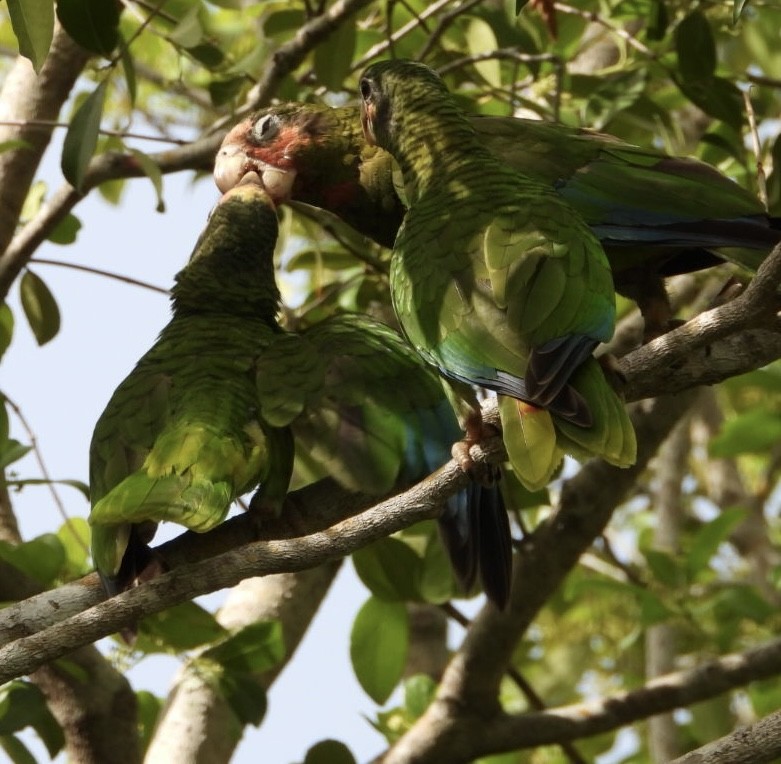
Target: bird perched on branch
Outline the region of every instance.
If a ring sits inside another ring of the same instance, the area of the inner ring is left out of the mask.
[[[661,152],[630,145],[610,136],[551,123],[507,117],[473,116],[469,118],[482,144],[505,164],[549,186],[577,210],[602,243],[609,260],[616,290],[638,303],[646,318],[650,337],[665,330],[670,316],[662,278],[707,267],[729,260],[753,271],[781,236],[781,220],[769,217],[755,196],[707,164],[695,159],[671,157]],[[223,189],[231,187],[249,168],[261,173],[275,200],[299,202],[329,211],[366,236],[391,248],[406,208],[404,188],[394,181],[393,158],[380,147],[367,145],[361,129],[359,109],[352,107],[332,108],[314,104],[292,103],[268,107],[239,122],[228,134],[218,155],[217,178]]]
[[[110,595],[160,568],[147,546],[159,521],[170,520],[196,531],[207,531],[223,520],[233,500],[260,486],[250,506],[263,511],[280,511],[294,464],[294,445],[345,487],[377,494],[387,493],[398,481],[422,478],[448,460],[452,442],[460,436],[460,428],[439,381],[393,330],[365,316],[334,317],[300,332],[287,332],[278,325],[279,296],[272,260],[279,227],[274,205],[252,173],[222,197],[172,290],[172,318],[155,343],[116,390],[95,427],[90,452],[92,558]],[[458,577],[469,587],[479,575],[490,598],[501,607],[508,601],[511,556],[509,524],[498,487],[473,484],[450,499],[439,522]]]

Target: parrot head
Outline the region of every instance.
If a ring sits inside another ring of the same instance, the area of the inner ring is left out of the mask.
[[[361,120],[365,138],[370,145],[377,145],[392,152],[404,138],[400,133],[398,114],[404,112],[408,120],[414,120],[414,113],[419,110],[429,113],[440,104],[449,104],[451,100],[450,94],[440,77],[426,65],[411,60],[391,60],[374,63],[366,69],[361,77],[359,86],[361,98]]]
[[[232,128],[224,140],[216,158],[214,174],[217,185],[222,191],[229,190],[248,170],[256,171],[275,204],[295,200],[328,208],[334,205],[321,197],[345,186],[357,188],[363,143],[360,128],[346,111],[315,104],[290,103],[272,106],[255,113]]]

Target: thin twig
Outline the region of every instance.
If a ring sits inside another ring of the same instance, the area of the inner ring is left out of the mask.
[[[742,92],[749,128],[755,160],[757,189],[758,195],[766,211],[768,210],[768,201],[766,177],[761,156],[761,148],[756,119],[749,89]]]
[[[98,133],[108,136],[169,143],[181,146],[190,144],[191,140],[178,139],[162,136],[154,136],[119,130],[114,130],[106,128],[100,128]],[[24,127],[39,128],[42,130],[52,130],[56,128],[66,128],[71,127],[69,123],[65,122],[42,120],[1,120],[0,125],[5,126]]]
[[[43,478],[51,494],[56,507],[65,524],[71,532],[77,544],[88,554],[89,550],[85,543],[72,525],[72,521],[66,511],[63,503],[55,486],[55,482],[52,478],[45,463],[42,453],[38,445],[37,439],[33,430],[20,408],[7,394],[3,393],[4,399],[16,416],[26,433]]]
[[[131,277],[88,266],[67,262],[53,260],[42,258],[33,258],[29,261],[32,263],[55,266],[84,272],[115,280],[135,286],[141,287],[164,295],[170,295],[170,290]]]

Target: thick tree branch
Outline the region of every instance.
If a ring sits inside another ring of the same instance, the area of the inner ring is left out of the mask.
[[[91,55],[74,43],[57,23],[49,53],[37,76],[28,59],[19,56],[4,82],[0,94],[0,121],[16,120],[24,122],[56,119],[75,82]],[[26,142],[24,146],[0,152],[0,252],[4,252],[14,233],[26,195],[44,152],[50,141],[51,132],[32,125],[0,127],[0,142],[19,140]]]
[[[182,667],[157,721],[154,734],[145,757],[145,764],[167,764],[173,761],[200,761],[216,764],[229,762],[244,729],[218,688],[199,669],[196,656]],[[277,620],[282,625],[285,648],[285,658],[269,672],[249,677],[257,684],[258,692],[266,691],[293,656],[339,569],[341,564],[337,561],[309,570],[244,580],[232,590],[224,606],[217,614],[217,622],[232,632],[255,622]]]
[[[669,764],[768,764],[778,761],[781,756],[781,711],[778,711],[747,727],[741,727],[734,732],[674,760]]]
[[[626,399],[631,401],[663,394],[675,393],[698,385],[713,384],[734,375],[761,367],[781,357],[781,324],[778,313],[781,303],[779,288],[781,281],[781,245],[777,245],[764,261],[743,294],[718,307],[701,313],[680,327],[663,335],[622,359],[620,368],[628,381],[625,391]]]

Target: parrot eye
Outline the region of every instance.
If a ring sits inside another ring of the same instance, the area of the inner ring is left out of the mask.
[[[364,78],[360,82],[360,90],[361,96],[364,101],[370,100],[372,89],[369,80]]]
[[[259,141],[266,140],[274,136],[278,130],[278,126],[277,122],[273,116],[269,114],[264,116],[257,121],[253,129],[253,137]]]

